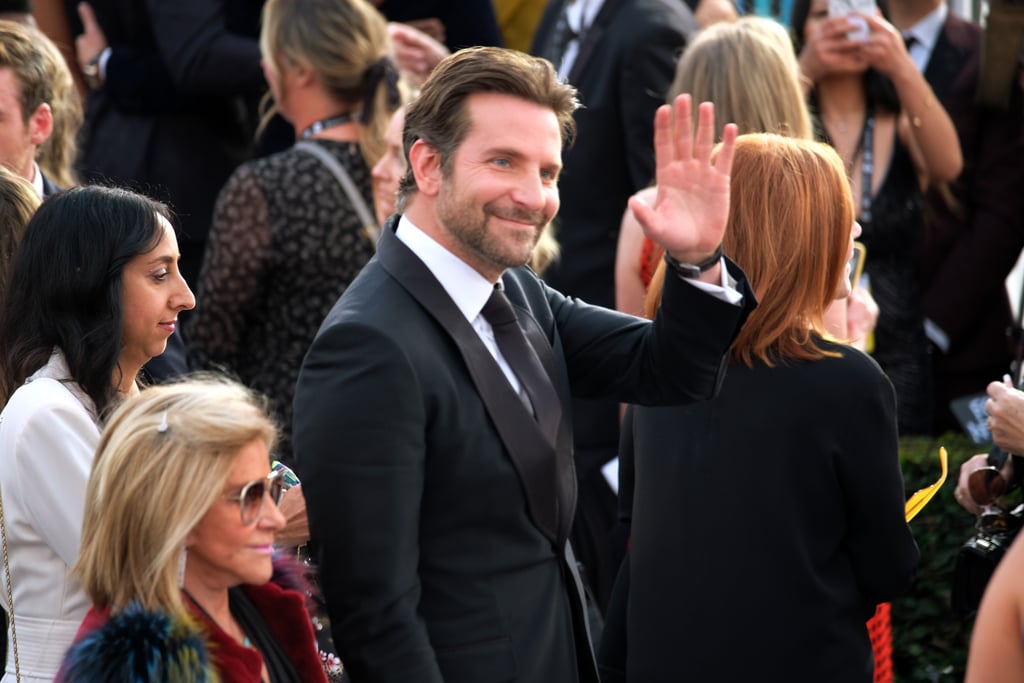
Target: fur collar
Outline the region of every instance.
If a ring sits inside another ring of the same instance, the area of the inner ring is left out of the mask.
[[[262,662],[257,652],[243,647],[195,612],[191,618],[175,618],[163,612],[149,612],[134,604],[116,615],[94,608],[89,611],[56,679],[58,683],[106,683],[110,681],[129,683],[248,683],[258,681]],[[276,554],[274,560],[274,574],[271,581],[261,586],[244,586],[245,592],[261,614],[274,616],[266,622],[272,634],[297,670],[301,680],[311,683],[327,682],[306,605],[308,583],[303,575],[303,567],[286,555]]]
[[[63,682],[88,683],[102,683],[112,681],[123,681],[127,683],[148,683],[152,681],[166,681],[170,683],[210,683],[219,680],[209,660],[205,635],[195,624],[157,612],[147,612],[135,603],[110,618],[102,628],[96,629],[74,644],[68,652],[58,680]]]

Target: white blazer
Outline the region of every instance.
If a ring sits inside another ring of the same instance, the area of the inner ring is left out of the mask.
[[[3,498],[22,682],[52,681],[90,603],[77,580],[72,577],[71,569],[78,557],[87,481],[101,432],[93,403],[77,384],[70,380],[64,355],[56,349],[48,362],[15,391],[0,416],[0,492]],[[8,654],[5,681],[14,681],[14,656],[8,631]],[[5,583],[0,586],[0,603],[9,612]]]

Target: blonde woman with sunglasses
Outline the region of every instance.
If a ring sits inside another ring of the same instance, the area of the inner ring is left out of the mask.
[[[76,570],[93,604],[57,678],[65,683],[107,680],[216,681],[235,683],[326,681],[300,585],[281,580],[272,556],[275,538],[286,522],[278,506],[284,488],[279,471],[271,469],[269,453],[277,437],[263,405],[249,390],[226,380],[203,378],[149,389],[116,410],[102,435],[87,490],[81,554]]]

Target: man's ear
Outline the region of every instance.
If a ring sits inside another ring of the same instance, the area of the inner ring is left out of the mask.
[[[48,103],[41,103],[31,115],[29,118],[28,123],[31,144],[38,146],[43,144],[51,135],[53,130],[53,117],[51,108]]]
[[[418,138],[409,151],[409,162],[415,178],[418,192],[428,196],[436,196],[439,190],[441,182],[441,162],[438,150],[423,140]]]

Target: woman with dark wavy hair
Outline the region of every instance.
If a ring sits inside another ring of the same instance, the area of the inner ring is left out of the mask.
[[[125,190],[82,186],[45,200],[29,223],[14,261],[0,324],[0,400],[6,404],[0,417],[0,478],[22,681],[52,680],[90,602],[69,570],[78,557],[86,484],[105,415],[119,401],[138,392],[136,378],[145,362],[162,353],[177,323],[177,314],[194,306],[195,299],[178,271],[179,249],[165,206]],[[15,674],[13,650],[8,657],[7,674]],[[11,614],[5,590],[2,607]]]

